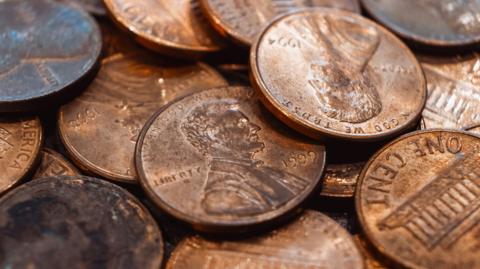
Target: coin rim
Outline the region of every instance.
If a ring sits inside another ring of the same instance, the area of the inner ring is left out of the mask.
[[[70,169],[76,174],[80,176],[81,174],[77,167],[76,167],[67,159],[61,154],[58,152],[52,149],[47,147],[43,147],[40,153],[41,156],[40,161],[41,163],[43,160],[44,154],[46,155],[50,155],[59,162],[66,166]],[[35,172],[32,177],[32,180],[37,180],[45,177],[36,177],[39,170],[38,166]]]

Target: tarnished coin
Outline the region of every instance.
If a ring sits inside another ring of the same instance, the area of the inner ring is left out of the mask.
[[[118,186],[99,179],[77,176],[75,177],[54,177],[35,180],[19,187],[0,199],[0,267],[5,268],[94,268],[159,269],[163,258],[163,239],[158,226],[148,212],[135,197]]]
[[[0,195],[14,186],[31,173],[38,159],[43,140],[43,134],[41,124],[39,118],[19,119],[0,118]]]
[[[359,251],[360,250],[365,261],[365,269],[387,269],[391,268],[384,259],[380,258],[379,256],[372,247],[366,240],[363,235],[358,234],[354,236],[355,241],[359,247]]]
[[[223,41],[209,25],[201,12],[199,5],[196,0],[103,0],[112,18],[118,25],[132,33],[141,44],[156,51],[172,56],[182,57],[201,56],[202,54],[219,51],[224,47]]]
[[[102,0],[57,0],[55,1],[62,2],[68,4],[84,9],[85,11],[89,12],[94,15],[101,16],[106,15],[106,13]]]
[[[29,0],[23,1],[7,0],[0,2],[0,69],[0,112],[9,112],[31,110],[50,105],[72,94],[74,84],[92,71],[100,55],[101,49],[101,36],[98,27],[92,18],[82,10],[58,3],[45,0]]]
[[[480,221],[480,137],[463,132],[436,130],[413,133],[402,137],[387,145],[371,159],[361,174],[356,194],[356,206],[360,221],[367,237],[379,250],[392,259],[408,268],[425,268],[445,269],[456,268],[469,269],[480,268]]]
[[[351,235],[344,229],[327,216],[315,211],[306,211],[301,217],[284,227],[263,236],[236,241],[216,241],[208,240],[195,236],[185,239],[177,246],[167,264],[167,269],[180,269],[203,268],[214,269],[239,268],[320,269],[363,269],[364,265],[362,257]]]
[[[404,38],[426,45],[447,47],[445,46],[456,46],[471,45],[480,41],[480,0],[400,0],[362,0],[362,3],[366,10],[376,19],[393,31]]]
[[[254,0],[245,0],[241,1],[231,0],[199,0],[206,16],[217,31],[223,35],[229,37],[235,42],[241,45],[248,47],[252,44],[260,33],[269,23],[273,18],[281,14],[287,13],[296,9],[319,6],[337,8],[359,13],[360,9],[359,4],[357,0],[315,0],[311,1],[299,0],[266,0],[262,1]]]
[[[326,166],[326,170],[323,179],[322,183],[322,187],[320,195],[324,196],[335,197],[353,197],[355,190],[358,178],[365,163],[350,163],[348,164],[331,164]]]
[[[180,65],[168,64],[164,61],[142,54],[127,55],[120,55],[112,56],[104,61],[97,77],[84,93],[72,102],[63,106],[59,113],[59,120],[60,136],[68,152],[76,163],[81,167],[90,172],[112,180],[136,183],[136,174],[133,160],[136,141],[142,128],[150,116],[160,108],[172,100],[202,89],[226,85],[225,81],[215,70],[203,64]]]
[[[33,179],[37,179],[49,177],[60,176],[75,176],[80,175],[79,171],[67,160],[63,156],[56,152],[48,148],[44,148],[41,153],[41,161],[39,166],[34,176],[33,175]]]
[[[142,46],[141,48],[134,40],[124,33],[119,30],[112,22],[103,20],[99,22],[100,29],[101,29],[103,44],[103,52],[102,56],[105,58],[121,53],[124,54],[130,54],[144,50]]]
[[[480,59],[476,56],[468,59],[456,58],[420,58],[427,80],[427,88],[428,96],[426,106],[423,112],[423,128],[429,129],[434,128],[449,128],[453,129],[475,131],[479,133],[480,121]]]
[[[316,8],[289,14],[277,19],[263,32],[251,51],[252,81],[262,95],[262,100],[273,113],[287,124],[301,132],[314,138],[331,137],[359,141],[382,140],[396,135],[416,125],[426,101],[426,92],[425,79],[421,68],[415,57],[403,43],[385,29],[357,14],[333,9]]]
[[[200,230],[211,232],[226,232],[257,228],[270,223],[293,212],[307,197],[315,191],[322,175],[325,159],[325,147],[297,135],[277,121],[261,106],[252,89],[244,87],[222,87],[199,92],[170,105],[153,116],[142,131],[136,150],[136,165],[142,185],[151,199],[166,212]]]

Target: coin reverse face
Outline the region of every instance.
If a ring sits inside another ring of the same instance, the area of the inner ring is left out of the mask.
[[[362,3],[366,10],[376,19],[393,31],[403,37],[426,45],[439,46],[453,46],[470,45],[480,41],[480,0],[405,0],[400,1],[394,0],[362,0]]]
[[[261,94],[262,100],[276,116],[292,127],[305,134],[315,138],[321,138],[327,136],[339,139],[362,141],[381,140],[395,135],[416,124],[425,103],[426,95],[425,79],[422,70],[415,57],[403,43],[383,28],[359,15],[338,10],[317,8],[289,14],[277,19],[263,32],[251,51],[252,81]]]
[[[413,133],[402,137],[386,146],[373,157],[362,172],[356,194],[356,205],[361,225],[367,237],[379,250],[392,259],[408,268],[460,268],[471,269],[480,267],[480,257],[477,253],[480,249],[480,170],[479,166],[480,158],[480,138],[471,134],[453,131],[433,130]]]
[[[56,152],[48,148],[44,148],[41,152],[41,159],[40,164],[33,178],[35,179],[58,176],[75,176],[80,175],[79,171],[67,160],[63,156]]]
[[[88,171],[102,176],[112,180],[136,183],[136,174],[133,160],[135,147],[140,131],[150,116],[167,103],[175,99],[206,88],[226,85],[225,81],[216,71],[204,64],[178,65],[167,64],[165,61],[154,59],[143,54],[128,55],[121,55],[113,56],[104,61],[97,77],[84,93],[72,102],[62,107],[59,113],[60,136],[68,152],[78,165]]]
[[[123,268],[143,268],[156,269],[160,268],[163,256],[163,240],[159,228],[148,212],[136,198],[123,189],[103,180],[78,176],[76,177],[54,177],[35,180],[19,187],[0,199],[0,254],[0,266],[4,268]]]
[[[102,45],[100,32],[97,25],[91,17],[79,9],[46,0],[34,0],[20,1],[9,0],[0,2],[0,54],[2,58],[0,62],[0,112],[11,112],[29,110],[47,106],[49,101],[53,102],[61,97],[71,94],[71,86],[91,72],[97,62],[100,55]]]
[[[282,0],[268,0],[264,1],[246,0],[241,1],[229,0],[201,0],[200,3],[212,25],[221,33],[231,38],[242,45],[249,47],[255,40],[260,33],[274,17],[294,10],[299,8],[316,7],[326,7],[337,8],[359,13],[360,9],[359,4],[357,0],[315,0],[311,1],[293,0],[284,1]]]
[[[322,175],[325,158],[325,151],[324,147],[294,133],[271,117],[261,106],[252,89],[244,87],[222,87],[196,93],[168,106],[154,115],[143,130],[138,143],[135,157],[137,170],[143,187],[158,206],[175,217],[189,223],[196,229],[212,232],[228,232],[243,229],[253,229],[283,217],[301,204],[316,188]]]
[[[277,268],[300,269],[308,268],[315,269],[334,269],[338,268],[349,269],[364,269],[363,259],[350,234],[332,219],[318,212],[312,211],[306,211],[302,216],[286,226],[263,236],[239,241],[210,241],[196,236],[185,239],[177,246],[167,264],[167,269],[180,269],[203,268],[215,269],[234,268]]]

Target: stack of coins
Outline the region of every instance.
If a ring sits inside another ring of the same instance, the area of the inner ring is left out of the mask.
[[[28,268],[311,269],[413,268],[420,269],[480,269],[480,57],[480,0],[189,0],[2,0],[0,6],[0,268]]]

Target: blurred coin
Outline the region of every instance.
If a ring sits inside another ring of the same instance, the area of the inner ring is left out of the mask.
[[[167,269],[180,269],[203,268],[214,269],[237,268],[258,268],[313,269],[321,268],[326,269],[359,269],[364,268],[363,259],[351,235],[344,229],[327,216],[315,211],[306,211],[301,217],[281,228],[263,236],[235,241],[221,241],[207,240],[194,235],[184,240],[177,246],[167,264]]]
[[[200,3],[212,25],[222,34],[230,38],[241,45],[248,47],[252,44],[260,33],[269,23],[273,18],[281,14],[289,12],[295,9],[318,6],[338,8],[355,12],[360,13],[360,8],[357,0],[315,0],[311,1],[297,0],[266,0],[262,1],[248,0],[239,1],[233,0],[200,0]]]
[[[170,56],[185,57],[185,58],[202,56],[202,54],[219,51],[224,47],[223,41],[221,39],[209,25],[201,13],[199,5],[196,0],[104,0],[107,10],[115,22],[120,26],[135,35],[137,41],[146,47]]]
[[[355,190],[358,178],[365,163],[352,163],[350,164],[331,164],[326,166],[326,170],[323,179],[322,183],[322,187],[320,195],[324,196],[335,197],[353,197]]]
[[[365,261],[365,268],[368,269],[386,269],[391,268],[391,267],[387,265],[386,261],[379,257],[379,256],[372,247],[366,240],[363,235],[359,234],[358,234],[354,236],[355,241],[359,247],[360,250]]]
[[[24,178],[30,174],[35,167],[36,162],[38,159],[43,140],[43,136],[41,124],[39,118],[15,119],[0,117],[0,196],[6,191],[16,185]]]
[[[356,206],[360,222],[367,237],[379,251],[407,268],[425,268],[445,269],[456,268],[469,269],[480,268],[480,225],[480,137],[463,132],[436,130],[413,133],[402,137],[387,145],[370,160],[360,177],[356,195]]]
[[[80,175],[79,171],[71,164],[63,156],[56,152],[48,148],[44,148],[41,153],[41,161],[39,166],[33,178],[33,179],[37,179],[56,176],[73,176]]]
[[[158,226],[148,212],[134,196],[117,186],[99,179],[77,176],[75,177],[52,177],[32,181],[14,190],[0,199],[0,248],[3,256],[0,260],[0,267],[5,268],[93,268],[160,269],[163,257],[163,239]]]
[[[264,31],[251,51],[252,80],[261,94],[262,100],[275,115],[295,129],[311,137],[320,138],[327,136],[335,138],[359,141],[382,140],[399,134],[417,123],[425,103],[426,95],[425,79],[422,70],[415,57],[403,43],[383,28],[357,14],[333,9],[315,8],[294,13],[278,18]]]
[[[93,83],[88,87],[84,93],[72,102],[63,106],[59,113],[59,122],[60,136],[68,152],[77,165],[90,172],[112,180],[136,183],[136,174],[133,160],[135,145],[139,134],[145,123],[152,114],[170,101],[202,89],[226,85],[225,81],[215,70],[204,64],[171,64],[144,54],[117,55],[104,60],[102,67]]]
[[[92,71],[100,55],[101,49],[101,38],[99,29],[94,20],[88,15],[79,9],[46,0],[32,0],[20,1],[8,0],[0,2],[0,55],[2,55],[0,62],[0,112],[7,112],[31,110],[52,105],[57,105],[58,100],[71,95],[75,83]]]
[[[78,7],[79,7],[90,13],[94,15],[101,16],[107,15],[106,14],[106,13],[102,0],[57,0],[55,1],[61,2],[72,5]]]
[[[190,224],[196,229],[212,232],[226,232],[257,228],[271,223],[291,213],[311,194],[315,191],[323,171],[325,159],[325,150],[323,146],[312,142],[294,133],[271,117],[261,106],[252,89],[244,87],[223,87],[200,92],[188,96],[158,112],[151,118],[142,131],[136,150],[136,165],[142,185],[151,199],[165,211],[177,218]]]
[[[103,57],[107,58],[116,54],[122,53],[123,54],[129,54],[144,50],[144,49],[136,44],[132,38],[119,30],[115,25],[108,20],[103,20],[99,22],[100,29],[101,29],[103,44]]]
[[[368,12],[376,19],[393,31],[404,38],[427,45],[438,46],[454,46],[471,45],[480,41],[480,0],[400,0],[362,0],[363,5]]]

